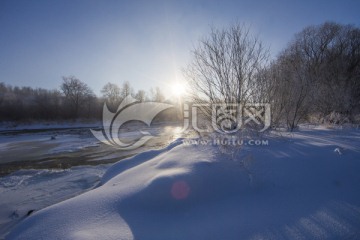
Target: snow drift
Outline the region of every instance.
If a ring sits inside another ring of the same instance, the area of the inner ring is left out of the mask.
[[[270,146],[261,146],[255,147],[243,146],[241,151],[235,156],[219,152],[217,146],[184,145],[181,138],[163,149],[149,151],[114,164],[105,174],[98,188],[35,213],[19,225],[8,235],[7,239],[154,239],[318,239],[360,238],[360,232],[360,167],[359,148],[360,136],[359,132],[331,131],[317,130],[300,132],[290,137],[269,137]],[[341,155],[334,152],[335,147],[343,150]]]

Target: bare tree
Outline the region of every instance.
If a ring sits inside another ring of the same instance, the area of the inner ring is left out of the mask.
[[[305,120],[311,116],[319,116],[322,118],[336,112],[350,117],[360,111],[360,84],[358,80],[360,76],[360,30],[350,25],[343,25],[327,22],[318,26],[311,26],[298,33],[267,71],[267,76],[262,83],[266,85],[270,92],[274,90],[278,94],[272,94],[268,95],[273,109],[279,110],[276,116],[282,116],[289,129],[293,130],[301,120]],[[266,91],[262,91],[263,95],[267,95]]]
[[[144,102],[146,99],[146,92],[143,90],[139,90],[135,95],[135,99],[136,99],[140,102]]]
[[[57,90],[35,89],[34,92],[34,102],[36,106],[35,110],[36,114],[35,118],[45,119],[49,120],[50,119],[54,119],[62,117],[60,116],[61,110],[60,111],[61,103],[61,97],[62,99],[61,93]]]
[[[309,72],[310,72],[312,81],[315,85],[312,94],[314,105],[314,111],[320,112],[323,115],[327,115],[334,111],[351,117],[352,114],[360,110],[359,98],[360,84],[358,80],[360,76],[360,29],[350,25],[343,25],[331,22],[327,22],[317,26],[311,26],[306,28],[296,36],[296,41],[302,48],[305,56],[308,60]]]
[[[202,39],[197,47],[192,52],[192,61],[184,71],[187,80],[192,91],[192,96],[194,100],[200,100],[208,102],[235,103],[245,103],[253,100],[254,89],[258,73],[266,66],[269,54],[259,39],[251,35],[249,28],[243,25],[236,24],[227,29],[218,29],[212,28],[210,35],[206,38]]]
[[[84,101],[86,109],[86,117],[88,118],[92,118],[97,116],[97,98],[95,94],[91,91],[85,97]]]
[[[72,116],[76,118],[80,115],[79,114],[80,109],[88,98],[90,96],[94,96],[94,94],[87,84],[81,81],[74,76],[70,76],[66,77],[63,77],[63,82],[61,86],[61,90],[63,91],[64,95],[70,106],[72,111]]]
[[[7,88],[4,83],[0,82],[0,107],[3,101],[4,101],[5,95],[7,91]]]
[[[108,83],[102,88],[101,92],[104,99],[105,98],[108,104],[108,106],[112,109],[116,109],[119,104],[121,100],[120,92],[121,93],[119,86],[118,88],[118,85],[112,83]]]
[[[311,102],[307,100],[309,100],[311,85],[311,83],[307,69],[306,63],[300,54],[297,48],[291,48],[287,50],[289,51],[284,51],[283,55],[278,59],[281,63],[278,77],[282,78],[281,79],[281,83],[278,90],[284,93],[279,101],[284,108],[284,112],[283,113],[289,130],[292,131],[295,129],[299,122],[305,118],[309,112],[311,106]]]
[[[122,99],[123,99],[128,96],[132,96],[134,95],[134,91],[129,82],[127,81],[123,83],[121,90],[121,95]]]
[[[156,87],[155,90],[152,88],[150,89],[151,101],[159,102],[163,102],[165,101],[165,97],[163,93],[159,87]]]

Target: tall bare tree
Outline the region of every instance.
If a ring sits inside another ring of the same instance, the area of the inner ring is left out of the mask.
[[[245,103],[253,100],[254,89],[258,73],[267,65],[269,53],[258,38],[250,34],[250,29],[244,25],[236,24],[226,29],[218,29],[212,28],[210,35],[202,39],[197,46],[192,52],[192,60],[184,72],[192,92],[192,98],[208,102],[237,103]]]

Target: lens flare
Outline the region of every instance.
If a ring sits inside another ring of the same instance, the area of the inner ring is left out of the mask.
[[[178,200],[182,200],[187,198],[190,192],[190,188],[188,184],[185,181],[181,180],[173,183],[171,190],[171,194],[173,198]]]

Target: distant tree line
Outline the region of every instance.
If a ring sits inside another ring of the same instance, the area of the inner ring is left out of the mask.
[[[114,83],[107,83],[101,90],[102,96],[97,97],[88,85],[74,76],[62,77],[62,81],[60,89],[50,90],[38,88],[11,86],[0,82],[0,121],[20,121],[43,120],[47,121],[60,120],[89,119],[101,119],[102,115],[102,110],[104,102],[106,102],[110,110],[115,111],[120,103],[126,96],[130,95],[139,101],[165,101],[165,97],[159,87],[151,90],[148,94],[145,90],[140,90],[135,93],[129,82],[124,82],[121,87]]]
[[[360,106],[360,29],[352,25],[343,25],[331,22],[326,22],[320,25],[307,27],[297,34],[284,50],[273,60],[269,61],[269,50],[263,46],[259,38],[251,35],[249,29],[244,25],[236,24],[226,29],[212,29],[210,35],[202,39],[192,52],[192,61],[184,71],[192,91],[191,97],[194,102],[226,103],[228,102],[242,104],[253,103],[270,103],[272,122],[274,126],[285,125],[292,131],[301,121],[310,121],[340,123],[347,122],[359,122]]]

